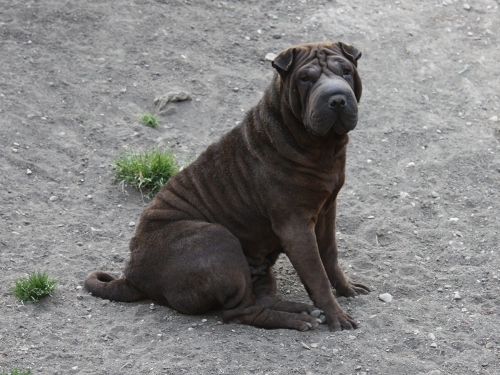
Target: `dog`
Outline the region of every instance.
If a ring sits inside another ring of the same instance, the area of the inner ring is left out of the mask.
[[[325,320],[331,331],[357,329],[358,323],[341,308],[332,291],[332,286],[339,295],[349,297],[370,293],[369,287],[348,278],[340,268],[335,235],[336,199],[345,179],[346,148],[348,141],[348,132],[356,128],[362,87],[356,64],[362,53],[353,46],[343,43],[322,42],[293,46],[279,53],[271,64],[277,72],[258,104],[249,110],[244,121],[203,152],[193,163],[171,178],[162,188],[142,213],[134,236],[130,242],[130,258],[122,279],[116,279],[104,271],[94,271],[86,277],[85,286],[93,295],[110,300],[128,302],[149,299],[185,314],[200,314],[213,310],[222,310],[223,321],[271,329],[283,328],[307,331]],[[313,304],[291,302],[278,298],[273,266],[281,253],[286,254],[305,287]]]

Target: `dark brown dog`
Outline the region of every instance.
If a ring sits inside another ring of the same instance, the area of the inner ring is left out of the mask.
[[[350,280],[339,267],[335,235],[336,197],[344,182],[347,135],[357,124],[358,103],[363,89],[356,68],[361,53],[355,47],[341,43],[318,43],[295,46],[280,53],[272,63],[278,72],[258,104],[249,111],[244,122],[207,149],[196,161],[169,180],[142,214],[135,234],[130,243],[131,257],[122,279],[117,280],[105,272],[96,271],[86,276],[85,287],[94,295],[111,300],[127,302],[150,299],[186,314],[199,314],[210,310],[223,309],[223,320],[268,328],[289,328],[304,331],[318,324],[317,314],[322,310],[331,331],[358,328],[355,320],[344,312],[334,297],[331,286],[342,296],[352,297],[369,292],[369,288]],[[287,255],[307,290],[314,305],[284,301],[276,298],[276,283],[272,267],[281,252]]]

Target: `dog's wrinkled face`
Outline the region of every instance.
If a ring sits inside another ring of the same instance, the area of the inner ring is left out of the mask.
[[[322,137],[332,132],[336,134],[345,134],[356,127],[358,118],[358,103],[361,96],[361,81],[356,69],[357,61],[361,56],[361,52],[354,47],[343,43],[318,43],[292,47],[280,53],[273,62],[273,66],[277,69],[281,77],[284,88],[287,92],[287,103],[297,119],[302,122],[307,132],[312,135]]]

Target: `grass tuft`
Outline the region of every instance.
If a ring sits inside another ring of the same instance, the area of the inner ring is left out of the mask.
[[[16,369],[14,369],[9,371],[5,370],[0,371],[0,375],[30,375],[32,374],[32,370],[30,369],[22,370]]]
[[[128,183],[133,187],[139,189],[145,196],[150,198],[155,195],[168,180],[171,177],[179,171],[176,165],[176,158],[172,151],[168,150],[161,150],[156,147],[150,149],[142,152],[135,152],[129,151],[115,161],[114,166],[116,170],[115,180],[123,186]]]
[[[157,128],[158,124],[157,116],[152,114],[146,113],[147,114],[143,114],[140,118],[140,121],[146,126],[154,128]]]
[[[29,277],[21,277],[13,281],[15,284],[12,291],[21,301],[28,302],[35,302],[48,295],[55,289],[57,282],[56,280],[50,279],[46,272],[36,272],[30,273]]]

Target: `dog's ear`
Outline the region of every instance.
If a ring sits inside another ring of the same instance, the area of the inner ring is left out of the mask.
[[[272,62],[272,65],[278,72],[283,79],[291,67],[292,65],[295,53],[295,48],[291,47],[281,52],[276,56]]]
[[[362,52],[355,47],[351,45],[341,42],[339,42],[340,47],[345,57],[347,57],[357,68],[357,61],[361,58],[362,54]]]

